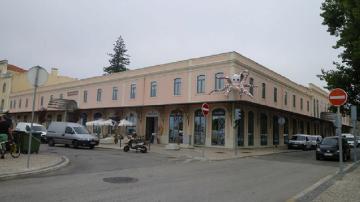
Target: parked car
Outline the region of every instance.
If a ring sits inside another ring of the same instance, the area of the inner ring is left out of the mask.
[[[317,145],[322,141],[322,137],[319,135],[309,135],[309,137],[308,137],[310,142],[311,148],[312,149],[316,149]]]
[[[350,134],[342,134],[343,137],[345,137],[348,143],[351,147],[351,148],[355,148],[354,147],[355,140],[354,135]],[[358,141],[357,147],[359,147],[360,140],[359,137],[355,137],[357,138],[357,143]]]
[[[43,125],[35,123],[33,123],[32,129],[33,127],[33,132],[38,133],[40,133],[41,137],[41,142],[46,142],[46,135],[47,131],[45,127]],[[28,133],[30,132],[31,124],[32,123],[24,122],[20,122],[16,125],[15,129],[16,131],[20,131]]]
[[[338,137],[334,136],[332,137],[327,137],[323,139],[321,143],[317,146],[316,151],[316,159],[319,160],[323,159],[324,158],[335,159],[339,159],[339,150]],[[347,143],[346,138],[342,138],[342,145],[343,157],[343,161],[351,160],[350,159],[350,145]]]
[[[48,128],[47,133],[46,135],[49,146],[53,146],[56,144],[63,144],[66,146],[72,145],[75,148],[82,146],[88,147],[92,149],[97,145],[99,144],[99,140],[96,136],[89,133],[87,129],[83,126],[77,123],[65,122],[51,122]]]
[[[303,134],[294,134],[289,141],[288,145],[288,149],[293,149],[293,148],[306,150],[311,148],[311,143],[309,139],[309,135]]]

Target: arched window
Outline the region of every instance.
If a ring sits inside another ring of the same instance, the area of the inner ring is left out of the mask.
[[[182,143],[183,137],[183,115],[181,111],[175,110],[176,111],[172,111],[169,118],[169,143]]]
[[[174,80],[174,95],[181,95],[181,78],[177,78],[175,79]]]
[[[267,115],[262,113],[260,115],[260,144],[263,145],[267,145],[268,128],[267,119]]]
[[[254,113],[251,111],[249,111],[248,114],[248,146],[253,146],[254,144]]]
[[[204,93],[205,91],[205,75],[201,75],[197,76],[197,93]]]
[[[7,92],[6,91],[6,83],[3,83],[2,90],[3,93]]]
[[[224,88],[224,81],[223,76],[224,78],[224,73],[222,72],[218,72],[220,73],[216,73],[215,76],[215,90],[219,90]]]
[[[195,110],[194,119],[194,144],[199,145],[203,145],[205,144],[206,136],[205,119],[204,115],[203,115],[201,110],[200,109],[196,111]]]
[[[212,113],[212,141],[212,145],[219,145],[223,146],[225,143],[225,110],[221,109],[215,109]]]
[[[254,95],[254,85],[253,87],[254,83],[254,79],[252,78],[250,78],[249,83],[250,84],[249,93],[252,95]]]

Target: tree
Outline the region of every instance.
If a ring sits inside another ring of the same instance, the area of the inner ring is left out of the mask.
[[[328,26],[328,32],[332,35],[338,37],[338,40],[336,44],[333,48],[337,49],[341,48],[342,52],[339,57],[343,61],[339,62],[334,62],[336,69],[326,71],[323,69],[321,70],[322,74],[317,76],[322,80],[327,81],[327,89],[340,88],[344,89],[348,94],[348,103],[355,105],[360,105],[360,0],[325,0],[321,7],[322,12],[319,16],[323,17],[323,24]]]
[[[108,74],[125,71],[128,70],[125,66],[130,64],[129,55],[126,54],[127,50],[125,46],[124,40],[123,40],[121,36],[119,36],[119,37],[115,43],[113,44],[114,46],[114,50],[113,48],[114,53],[109,53],[107,54],[111,57],[109,60],[110,66],[106,67],[103,68],[104,72],[105,72]]]

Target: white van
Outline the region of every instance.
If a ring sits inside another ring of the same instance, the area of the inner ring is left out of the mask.
[[[53,146],[56,144],[65,144],[65,146],[67,146],[71,145],[75,148],[79,147],[80,146],[84,146],[88,147],[92,149],[97,145],[99,144],[99,140],[96,136],[89,133],[87,129],[83,126],[77,123],[65,122],[51,122],[48,128],[47,133],[46,135],[49,146]]]
[[[41,141],[44,142],[46,141],[46,134],[47,130],[46,129],[43,125],[35,123],[33,123],[33,132],[42,134],[41,135]],[[15,130],[18,131],[26,132],[26,133],[30,132],[31,124],[32,123],[24,122],[19,122],[16,126]]]
[[[310,143],[309,135],[303,134],[294,134],[289,141],[288,145],[288,149],[292,149],[293,148],[306,150],[311,149],[311,141]]]

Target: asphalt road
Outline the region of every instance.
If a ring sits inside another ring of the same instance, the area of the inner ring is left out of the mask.
[[[89,150],[58,147],[49,148],[43,145],[42,152],[56,153],[68,156],[72,163],[67,167],[51,173],[24,178],[0,182],[0,198],[2,202],[9,201],[109,201],[248,201],[285,201],[314,183],[337,170],[338,162],[334,161],[316,161],[313,151],[278,154],[265,156],[213,162],[192,161],[185,159],[175,159],[153,153],[144,154],[138,153],[124,153],[118,150],[102,149]]]

